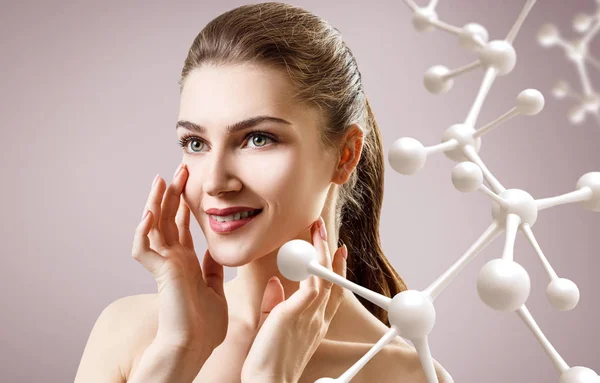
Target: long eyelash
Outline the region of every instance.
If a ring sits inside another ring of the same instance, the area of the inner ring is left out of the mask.
[[[189,141],[193,140],[202,141],[203,143],[203,140],[196,136],[189,134],[184,134],[178,141],[178,145],[183,148],[185,148],[189,142]]]
[[[206,143],[204,140],[197,136],[187,133],[178,140],[178,145],[183,148],[185,148],[189,142],[193,140],[203,142],[205,145]],[[269,133],[259,130],[252,130],[244,137],[244,141],[245,140],[252,136],[264,136],[270,139],[275,143],[279,142],[277,137]]]

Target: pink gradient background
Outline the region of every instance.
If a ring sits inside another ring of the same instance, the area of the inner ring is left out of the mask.
[[[20,1],[4,2],[0,14],[0,90],[2,189],[1,193],[2,283],[0,326],[0,371],[4,382],[72,382],[91,328],[103,308],[119,297],[157,291],[153,277],[130,256],[133,236],[155,173],[169,180],[181,157],[174,130],[179,104],[178,78],[190,43],[205,24],[219,14],[246,2],[225,0],[220,1],[118,2]],[[546,108],[536,117],[517,117],[484,137],[480,155],[506,188],[522,188],[538,199],[572,191],[578,178],[587,171],[600,171],[600,128],[592,119],[577,127],[569,124],[566,116],[571,100],[554,100],[549,91],[559,77],[580,88],[575,68],[558,48],[543,49],[534,38],[542,22],[554,22],[566,36],[575,36],[569,24],[576,12],[594,11],[593,0],[545,0],[535,5],[514,44],[519,58],[514,72],[496,81],[479,116],[479,127],[513,107],[515,95],[525,88],[538,88],[546,97]],[[438,143],[445,128],[464,119],[480,84],[482,72],[477,70],[459,78],[450,93],[434,96],[421,85],[424,70],[441,63],[451,68],[470,62],[474,55],[459,48],[456,38],[440,31],[419,34],[412,28],[410,11],[402,1],[333,1],[301,0],[293,2],[327,19],[341,31],[358,60],[367,93],[383,134],[385,157],[394,140],[407,135],[429,145]],[[387,164],[381,232],[384,250],[411,289],[423,289],[445,271],[491,223],[489,200],[480,194],[464,194],[454,190],[449,176],[454,163],[442,155],[434,155],[417,176],[400,176]],[[437,322],[430,336],[431,353],[460,382],[558,382],[558,374],[529,329],[514,314],[496,312],[481,303],[474,283],[483,264],[502,254],[503,235],[477,257],[436,300]],[[582,295],[578,306],[570,312],[554,311],[545,298],[548,278],[522,234],[517,237],[515,259],[530,273],[532,288],[527,306],[542,330],[570,366],[583,365],[600,372],[600,302],[596,271],[600,268],[600,216],[573,204],[542,211],[533,229],[544,252],[559,275],[576,281]],[[505,37],[525,1],[441,0],[437,10],[442,20],[457,26],[473,21],[486,25],[492,39]],[[206,247],[201,231],[194,225],[193,232],[198,250]],[[600,42],[590,49],[600,58]],[[235,276],[235,270],[227,269],[226,281]],[[598,84],[598,75],[592,71],[592,81]]]

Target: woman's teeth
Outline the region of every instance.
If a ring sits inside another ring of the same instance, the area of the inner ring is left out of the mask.
[[[211,215],[212,218],[219,222],[230,222],[232,221],[241,219],[258,214],[261,210],[259,209],[260,210],[255,210],[238,213],[232,215],[226,216],[221,216]]]

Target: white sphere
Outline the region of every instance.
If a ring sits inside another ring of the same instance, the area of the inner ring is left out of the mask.
[[[564,278],[556,278],[549,283],[546,290],[547,297],[551,305],[555,308],[562,311],[567,311],[573,309],[578,303],[580,296],[579,290],[576,284],[571,280]]]
[[[562,80],[558,80],[560,81],[557,81],[552,89],[553,94],[557,99],[561,99],[565,97],[568,93],[570,89],[569,85],[566,81]]]
[[[481,25],[477,23],[468,23],[462,27],[461,31],[459,35],[459,43],[462,47],[471,51],[477,51],[480,47],[477,41],[483,43],[487,43],[489,38],[488,31]]]
[[[588,95],[584,95],[582,100],[584,109],[588,112],[593,113],[597,113],[600,107],[600,101],[597,94],[592,93]]]
[[[573,18],[572,25],[575,31],[582,33],[586,32],[589,28],[592,22],[592,18],[589,14],[579,13]]]
[[[419,32],[426,32],[430,31],[434,29],[434,27],[431,23],[432,20],[437,20],[438,18],[437,14],[436,14],[435,10],[427,8],[420,8],[415,10],[413,14],[412,21],[413,27]]]
[[[530,290],[530,279],[528,273],[519,263],[501,258],[498,258],[490,261],[482,267],[477,280],[477,289],[479,296],[486,305],[495,310],[506,312],[511,312],[520,308],[526,301],[529,296]]]
[[[585,106],[582,104],[577,104],[570,108],[568,112],[567,113],[568,118],[571,123],[577,125],[582,123],[585,119]]]
[[[580,189],[584,187],[589,187],[592,191],[592,196],[590,200],[579,202],[586,209],[595,212],[600,212],[600,172],[588,172],[579,178],[576,184],[576,189]]]
[[[434,327],[436,314],[434,306],[430,297],[426,294],[420,291],[414,290],[404,290],[394,296],[390,304],[388,312],[388,317],[390,324],[397,327],[401,336],[411,340],[427,336]]]
[[[507,40],[495,40],[488,43],[488,44],[479,51],[479,56],[482,63],[486,67],[494,67],[498,71],[498,75],[505,75],[511,72],[515,66],[517,57],[513,46]]]
[[[537,39],[540,44],[545,47],[548,47],[556,44],[559,38],[559,33],[558,29],[555,25],[547,23],[542,25],[538,31],[537,35]]]
[[[502,199],[508,203],[508,209],[501,208],[500,205],[495,202],[492,203],[492,217],[501,227],[505,227],[508,214],[517,214],[521,219],[521,223],[526,223],[532,228],[538,218],[538,210],[536,201],[530,194],[523,190],[519,189],[507,189],[498,194]]]
[[[462,123],[451,125],[442,135],[442,142],[446,142],[454,138],[459,144],[455,149],[445,151],[444,154],[449,158],[455,161],[460,162],[469,160],[464,154],[464,147],[468,145],[473,147],[477,153],[480,151],[481,145],[481,137],[476,138],[472,137],[476,130],[470,125]]]
[[[321,378],[315,381],[314,383],[336,383],[337,381],[337,379],[326,377],[322,378]]]
[[[462,192],[471,192],[476,190],[483,184],[483,174],[481,168],[476,164],[470,161],[466,161],[458,164],[453,168],[451,178],[452,178],[452,182],[456,189]]]
[[[394,141],[388,155],[388,161],[393,169],[397,172],[404,175],[410,175],[414,174],[423,168],[427,157],[425,147],[416,139],[408,137],[404,137]]]
[[[424,77],[424,84],[426,89],[430,92],[434,94],[442,93],[446,92],[452,88],[453,82],[452,78],[444,79],[446,78],[442,77],[451,71],[446,67],[441,65],[433,66],[426,71]]]
[[[560,376],[559,383],[599,383],[600,381],[599,375],[591,369],[585,367],[579,366],[574,366],[563,372]]]
[[[318,261],[317,252],[313,245],[305,240],[296,239],[287,242],[283,245],[280,248],[277,255],[277,265],[282,275],[286,278],[292,281],[301,281],[307,278],[311,275],[308,270],[309,264],[313,261]]]
[[[544,105],[544,98],[541,92],[535,89],[526,89],[519,93],[516,99],[516,108],[519,113],[526,115],[536,115],[543,109]]]

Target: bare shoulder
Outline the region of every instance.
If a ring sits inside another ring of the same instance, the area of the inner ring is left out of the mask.
[[[138,346],[144,342],[144,336],[140,329],[149,328],[146,320],[152,315],[146,315],[149,311],[152,293],[147,295],[131,296],[119,298],[113,301],[104,308],[94,323],[81,357],[74,381],[78,383],[89,382],[123,382],[127,381],[128,366]]]
[[[150,345],[156,334],[158,327],[158,319],[156,313],[157,308],[155,299],[158,294],[152,293],[140,294],[120,298],[111,303],[114,319],[113,336],[118,338],[123,350],[123,354],[121,360],[121,370],[126,379],[128,378],[132,369],[134,363],[140,355],[140,351],[144,350]]]

